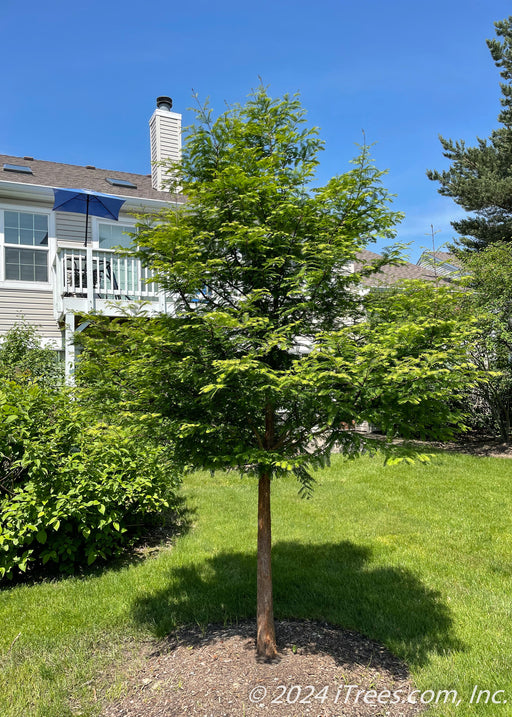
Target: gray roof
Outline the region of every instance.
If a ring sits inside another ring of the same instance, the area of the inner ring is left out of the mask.
[[[428,280],[432,281],[438,278],[433,270],[429,268],[407,262],[397,266],[389,265],[385,266],[377,273],[365,279],[364,283],[369,286],[384,286],[396,283],[403,280]],[[359,260],[356,264],[356,270],[361,269],[363,265],[369,265],[382,258],[382,256],[378,254],[365,249],[358,252],[357,256]]]
[[[434,258],[440,261],[445,261],[450,263],[455,266],[460,267],[460,262],[456,256],[452,253],[443,251],[436,250],[435,252],[427,250],[423,252],[418,262],[425,256],[435,257]]]
[[[468,271],[464,270],[460,261],[457,256],[449,252],[441,251],[435,250],[437,251],[424,251],[421,255],[417,263],[420,266],[424,267],[437,268],[437,273],[447,276],[455,277],[467,275]]]
[[[151,175],[145,175],[91,167],[59,163],[25,157],[19,157],[0,154],[0,182],[4,181],[58,188],[80,188],[120,196],[154,199],[162,201],[185,201],[184,197],[153,189],[151,181]],[[23,173],[4,170],[4,164],[19,165],[29,167],[33,173]],[[134,184],[136,188],[114,186],[106,181],[107,177],[128,181]]]

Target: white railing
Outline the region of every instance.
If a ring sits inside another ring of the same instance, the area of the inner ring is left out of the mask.
[[[152,276],[150,271],[141,265],[140,261],[132,257],[120,255],[111,250],[94,249],[89,248],[61,248],[57,250],[56,267],[58,292],[61,297],[86,297],[90,299],[125,300],[154,300],[159,296],[160,290],[157,284],[151,281]]]

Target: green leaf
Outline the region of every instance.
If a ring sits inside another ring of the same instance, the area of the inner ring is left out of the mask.
[[[37,541],[42,544],[46,543],[47,539],[47,534],[45,530],[41,528],[36,535],[36,537]]]

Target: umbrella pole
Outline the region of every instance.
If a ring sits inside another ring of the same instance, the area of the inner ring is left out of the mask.
[[[85,235],[85,239],[84,246],[87,247],[88,235],[88,226],[89,206],[89,195],[87,195],[86,198],[86,218]]]
[[[94,309],[94,273],[92,249],[88,250],[88,228],[89,206],[90,197],[87,194],[86,201],[86,224],[85,241],[84,245],[86,249],[86,281],[88,305],[90,310]]]

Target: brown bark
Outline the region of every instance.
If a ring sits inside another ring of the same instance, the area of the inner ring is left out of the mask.
[[[273,611],[272,572],[271,567],[271,522],[270,499],[270,474],[266,472],[259,477],[258,496],[258,527],[257,550],[257,656],[269,660],[277,656],[277,652]]]

